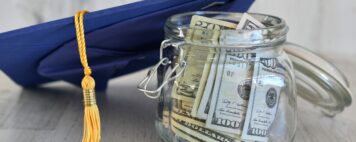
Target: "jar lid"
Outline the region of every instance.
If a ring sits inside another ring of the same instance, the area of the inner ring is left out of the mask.
[[[352,102],[352,95],[349,89],[349,84],[346,77],[334,66],[332,64],[316,54],[300,46],[294,44],[290,44],[293,46],[286,46],[285,50],[289,56],[293,64],[295,70],[297,93],[300,97],[321,108],[326,115],[333,116],[343,111],[345,107],[349,106]]]

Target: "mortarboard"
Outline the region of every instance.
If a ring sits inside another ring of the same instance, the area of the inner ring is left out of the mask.
[[[254,0],[156,0],[152,1],[143,1],[104,10],[89,13],[85,15],[85,25],[88,59],[91,65],[96,82],[96,89],[101,90],[106,88],[109,79],[135,71],[152,65],[157,62],[159,46],[164,37],[163,27],[166,19],[170,16],[179,13],[202,10],[227,11],[233,11],[242,12],[247,11]],[[82,67],[78,59],[77,48],[73,17],[62,19],[25,28],[0,34],[0,69],[4,72],[14,81],[21,86],[28,87],[34,86],[53,81],[62,80],[72,83],[79,86],[82,78]]]

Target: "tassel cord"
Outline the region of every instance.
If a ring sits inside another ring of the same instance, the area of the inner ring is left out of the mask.
[[[75,22],[76,35],[78,44],[78,47],[80,58],[81,63],[84,69],[84,77],[82,81],[83,96],[84,110],[84,130],[83,135],[82,142],[100,142],[101,127],[100,122],[100,117],[99,110],[96,103],[95,88],[95,81],[91,76],[92,72],[89,66],[86,53],[86,47],[84,33],[84,23],[83,25],[84,18],[84,14],[88,12],[86,11],[80,11],[76,13],[74,22]]]

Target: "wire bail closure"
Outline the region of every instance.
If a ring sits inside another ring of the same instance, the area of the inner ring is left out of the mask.
[[[183,58],[183,51],[181,48],[182,42],[172,44],[170,39],[166,39],[168,40],[164,40],[161,44],[160,51],[160,60],[155,66],[151,68],[144,79],[138,84],[137,88],[145,94],[148,98],[155,99],[159,98],[161,94],[161,91],[165,85],[167,85],[169,82],[174,80],[182,74],[185,69],[186,65],[186,61]],[[151,90],[147,89],[150,82],[153,77],[157,72],[159,67],[162,66],[172,65],[172,61],[168,59],[170,58],[164,57],[163,56],[163,50],[168,47],[173,47],[178,49],[179,51],[179,63],[175,63],[175,65],[171,71],[169,72],[167,77],[163,80],[162,84],[158,85],[159,87],[153,90]],[[178,72],[176,70],[180,69]],[[176,73],[175,75],[173,74]]]

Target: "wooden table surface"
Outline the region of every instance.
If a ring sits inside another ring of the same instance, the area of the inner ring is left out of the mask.
[[[49,84],[37,89],[23,89],[16,85],[3,74],[0,73],[0,142],[77,142],[81,141],[83,112],[81,101],[81,89],[67,84],[63,82]],[[137,82],[145,76],[146,70],[112,80],[106,93],[99,93],[98,98],[98,102],[100,106],[102,119],[102,142],[156,142],[160,140],[155,130],[154,125],[156,106],[157,101],[146,98],[141,92],[137,91],[136,86]],[[356,142],[356,107],[355,103],[340,114],[333,118],[326,117],[316,108],[312,105],[298,98],[298,122],[296,140],[298,142]],[[332,60],[346,75],[349,79],[352,91],[356,93],[356,63],[350,56],[349,60],[346,58]]]

